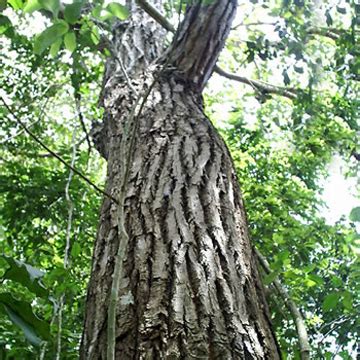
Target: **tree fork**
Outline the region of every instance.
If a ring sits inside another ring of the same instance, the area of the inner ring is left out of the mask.
[[[229,30],[236,6],[234,1],[219,0],[210,5],[196,4],[188,7],[182,24],[168,50],[164,54],[162,42],[164,34],[159,25],[132,2],[130,19],[114,28],[114,47],[133,86],[144,90],[151,85],[157,61],[161,64],[168,64],[154,85],[139,117],[133,156],[124,199],[124,221],[129,238],[124,257],[116,308],[115,359],[280,359],[280,354],[270,324],[267,307],[250,245],[245,212],[234,168],[226,146],[204,113],[201,92],[212,72]],[[118,233],[119,222],[117,205],[108,199],[104,199],[94,252],[91,276],[87,297],[85,323],[80,352],[81,359],[105,359],[107,346],[107,314],[116,255],[120,239]],[[117,199],[123,179],[121,143],[126,140],[123,130],[137,99],[129,87],[116,59],[109,58],[103,90],[105,114],[102,134],[108,162],[106,191]]]

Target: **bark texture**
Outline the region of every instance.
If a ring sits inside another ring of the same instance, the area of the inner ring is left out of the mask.
[[[244,208],[234,168],[226,146],[204,113],[202,104],[201,91],[209,77],[227,35],[236,6],[233,1],[221,0],[210,6],[195,5],[189,8],[171,47],[164,54],[161,40],[163,33],[154,22],[133,6],[131,19],[115,28],[114,35],[117,49],[133,86],[141,92],[154,85],[141,113],[130,177],[127,186],[125,209],[125,221],[129,239],[120,289],[117,313],[116,359],[279,359],[280,355],[270,325],[266,304],[250,244]],[[85,324],[80,353],[82,359],[106,359],[106,341],[107,307],[114,266],[114,259],[119,243],[115,202],[105,198],[102,206],[100,224],[94,251],[91,279],[87,296]],[[112,58],[107,67],[104,94],[105,117],[101,134],[101,151],[108,160],[107,192],[117,197],[121,180],[120,144],[123,139],[123,130],[137,98],[127,84],[116,60]],[[154,63],[157,58],[162,66]]]

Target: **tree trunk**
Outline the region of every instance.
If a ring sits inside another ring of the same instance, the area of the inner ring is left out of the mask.
[[[125,141],[124,127],[130,118],[138,96],[129,87],[120,66],[120,59],[133,86],[141,93],[152,87],[139,117],[130,175],[126,185],[125,224],[129,236],[118,298],[116,325],[116,359],[280,359],[279,351],[270,325],[268,312],[250,244],[244,208],[234,168],[226,146],[204,113],[201,92],[212,71],[229,29],[236,5],[231,0],[219,0],[213,6],[195,5],[188,8],[183,22],[168,50],[163,52],[164,33],[156,23],[132,4],[130,19],[116,27],[114,34],[115,51],[119,59],[111,58],[108,63],[104,82],[103,101],[105,116],[99,139],[99,148],[108,161],[107,192],[116,198],[120,192],[122,171],[121,141]],[[80,352],[82,359],[105,359],[107,339],[107,312],[116,252],[119,246],[117,204],[106,198],[103,203],[98,233],[94,251],[92,270],[87,299],[85,325]]]

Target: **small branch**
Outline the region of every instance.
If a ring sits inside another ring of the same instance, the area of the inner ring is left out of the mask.
[[[306,326],[303,318],[297,306],[290,296],[285,288],[281,285],[280,281],[276,278],[273,282],[275,288],[287,306],[293,318],[296,325],[297,330],[300,349],[301,357],[302,360],[310,360],[310,348]],[[255,251],[261,265],[264,269],[267,274],[271,273],[270,265],[260,252],[256,248]]]
[[[294,89],[276,86],[267,83],[262,81],[257,80],[253,80],[248,78],[229,73],[220,68],[216,64],[214,71],[220,75],[232,80],[233,80],[247,84],[264,94],[275,94],[287,97],[290,99],[296,99],[296,90]]]
[[[307,32],[308,34],[315,35],[319,35],[325,37],[327,37],[335,41],[339,39],[341,35],[337,32],[333,31],[336,29],[318,28],[310,28]]]
[[[255,22],[251,23],[241,23],[231,28],[231,30],[235,30],[240,27],[260,26],[274,26],[278,23],[270,22]]]
[[[9,112],[15,119],[24,129],[25,132],[42,147],[50,154],[58,160],[64,165],[75,173],[91,186],[97,191],[102,194],[109,198],[117,204],[118,202],[113,196],[101,189],[88,178],[84,175],[78,170],[70,165],[57,154],[53,151],[46,145],[30,130],[27,127],[20,119],[12,110],[6,102],[2,96],[1,99],[4,105]]]
[[[150,16],[167,30],[173,33],[175,33],[175,27],[167,20],[165,16],[164,16],[154,7],[144,0],[136,0],[136,3]]]
[[[41,109],[38,119],[32,122],[28,127],[29,128],[41,121],[43,120],[43,115],[50,99],[51,98],[47,97]],[[21,129],[13,135],[7,138],[0,142],[0,146],[1,145],[11,140],[20,135],[25,131],[23,127],[22,129]],[[45,96],[46,92],[52,87],[56,85],[51,85],[45,90],[42,96]]]
[[[88,130],[87,129],[84,120],[83,114],[81,110],[81,95],[75,88],[74,91],[75,105],[78,118],[80,122],[82,128],[85,134],[85,138],[87,142],[89,152],[90,152],[92,147]]]

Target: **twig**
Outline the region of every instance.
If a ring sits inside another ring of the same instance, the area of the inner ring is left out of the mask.
[[[42,117],[44,113],[50,98],[48,97],[41,108],[40,114],[38,119],[33,121],[28,127],[29,128],[31,127],[42,120]],[[0,146],[1,145],[11,140],[20,135],[25,131],[24,128],[23,128],[14,134],[15,135],[10,136],[2,141],[0,142]],[[44,91],[43,95],[47,94],[45,93],[53,86],[50,86]]]
[[[176,30],[174,26],[154,7],[144,0],[136,0],[136,3],[150,16],[155,20],[163,27],[167,30],[173,33],[175,33]]]
[[[231,28],[232,31],[237,29],[238,28],[244,26],[242,27],[255,26],[274,26],[278,23],[274,22],[252,22],[254,23],[250,23],[244,24],[246,23],[241,23]]]
[[[301,359],[304,360],[310,360],[310,352],[311,348],[309,344],[308,336],[306,326],[303,318],[297,306],[290,296],[285,288],[281,284],[279,280],[276,277],[273,281],[274,286],[277,291],[287,306],[293,318],[296,325],[297,330],[300,349]],[[265,258],[259,251],[260,250],[255,249],[255,252],[258,258],[261,265],[264,269],[267,274],[271,273],[270,265]]]
[[[24,129],[26,133],[49,153],[62,163],[64,165],[71,170],[80,177],[97,191],[102,194],[108,197],[118,205],[118,201],[112,196],[105,191],[101,189],[88,178],[84,175],[78,170],[70,165],[57,154],[46,145],[30,130],[27,127],[13,111],[6,102],[2,96],[1,98],[3,103],[6,108],[12,115],[15,119]]]
[[[294,89],[276,86],[270,84],[262,81],[249,79],[248,78],[229,73],[220,68],[216,65],[214,69],[216,73],[229,79],[241,82],[249,85],[255,88],[262,93],[267,94],[275,94],[284,96],[290,99],[296,99],[296,90]]]
[[[85,134],[85,138],[87,142],[88,146],[88,151],[90,152],[92,147],[88,130],[87,129],[84,120],[83,114],[81,110],[81,95],[74,87],[74,94],[76,111],[82,128]]]

